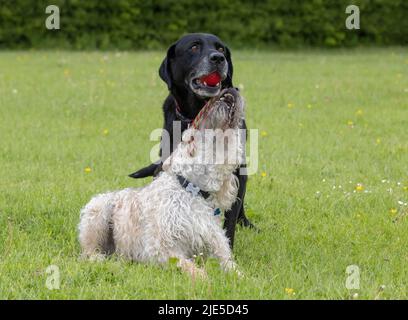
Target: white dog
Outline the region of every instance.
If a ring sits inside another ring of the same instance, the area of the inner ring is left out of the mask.
[[[193,257],[197,255],[213,256],[217,258],[225,271],[235,269],[229,244],[217,214],[222,210],[228,210],[236,199],[238,187],[237,178],[232,174],[242,161],[244,154],[244,138],[238,127],[244,116],[243,100],[235,89],[225,89],[218,97],[211,99],[196,118],[192,126],[184,132],[181,143],[163,165],[163,172],[146,187],[135,189],[129,189],[97,195],[82,209],[79,227],[79,239],[84,256],[91,258],[101,258],[114,252],[132,260],[141,262],[165,263],[171,258],[178,258],[178,267],[194,275],[204,275],[204,271],[195,264]]]

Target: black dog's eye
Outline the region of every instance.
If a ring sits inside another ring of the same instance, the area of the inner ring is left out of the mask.
[[[222,53],[224,53],[224,51],[225,51],[223,47],[219,47],[217,50]]]
[[[193,44],[195,45],[191,46],[191,48],[190,48],[193,53],[197,52],[199,49],[199,48],[198,44]]]

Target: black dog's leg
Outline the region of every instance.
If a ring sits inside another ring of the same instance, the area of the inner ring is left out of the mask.
[[[242,204],[240,211],[238,215],[237,223],[244,227],[255,228],[255,227],[249,220],[246,216],[245,214],[245,210],[243,205]]]
[[[236,225],[238,221],[240,214],[242,214],[244,219],[250,224],[243,211],[243,203],[245,195],[247,179],[247,175],[239,175],[239,169],[233,174],[236,174],[238,178],[239,182],[239,186],[238,195],[236,200],[231,209],[225,213],[224,229],[226,230],[226,235],[230,242],[231,249],[233,248],[234,240]]]
[[[161,169],[161,164],[157,163],[153,163],[148,166],[137,171],[129,175],[129,177],[137,179],[140,178],[144,178],[149,176],[153,176],[156,171],[160,169]]]
[[[240,189],[241,187],[241,182],[242,184],[242,186],[243,190],[241,191],[242,197],[242,204],[239,211],[237,219],[237,223],[244,227],[247,227],[257,229],[257,227],[251,223],[249,219],[246,217],[245,212],[244,203],[244,199],[246,191],[247,176],[243,176],[241,177],[245,177],[244,182],[242,182],[240,181]]]

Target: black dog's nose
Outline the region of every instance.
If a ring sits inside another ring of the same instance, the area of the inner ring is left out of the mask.
[[[225,58],[223,54],[222,53],[214,52],[215,53],[211,53],[209,57],[210,61],[216,64],[219,64],[225,61]]]

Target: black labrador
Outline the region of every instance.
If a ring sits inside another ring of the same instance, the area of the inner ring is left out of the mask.
[[[232,81],[233,67],[229,48],[216,36],[211,34],[195,33],[186,35],[181,38],[168,49],[166,57],[160,66],[159,73],[161,78],[168,86],[170,92],[163,105],[164,121],[164,128],[170,135],[170,146],[164,146],[162,141],[160,153],[161,161],[152,164],[130,175],[133,178],[142,178],[156,175],[160,172],[163,161],[167,158],[168,154],[164,155],[163,149],[173,151],[173,147],[181,141],[173,141],[173,121],[180,121],[181,132],[187,129],[208,99],[219,94],[222,89],[233,87]],[[239,169],[235,173],[239,179],[239,190],[237,199],[230,211],[226,212],[224,226],[232,248],[234,241],[235,229],[237,222],[244,226],[251,227],[253,226],[245,215],[243,203],[246,189],[247,175],[239,175]],[[246,129],[245,121],[242,129]]]

